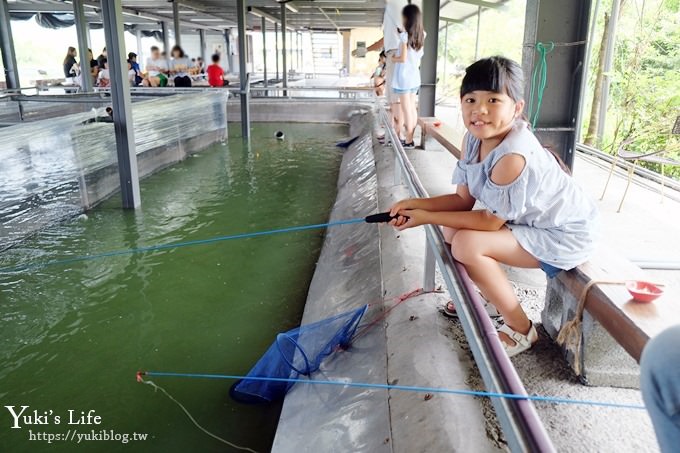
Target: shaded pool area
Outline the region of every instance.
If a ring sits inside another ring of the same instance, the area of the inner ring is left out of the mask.
[[[316,230],[92,260],[22,273],[0,274],[0,402],[61,416],[61,424],[0,430],[1,451],[33,451],[38,445],[28,441],[29,430],[60,434],[75,428],[82,432],[145,433],[150,437],[137,447],[150,451],[224,451],[226,447],[197,430],[171,400],[134,380],[139,369],[212,373],[245,373],[279,333],[298,325],[325,231]],[[82,216],[41,230],[38,234],[0,254],[0,268],[79,255],[327,221],[334,200],[341,153],[333,144],[347,133],[344,125],[254,123],[250,147],[235,137],[225,146],[218,144],[141,182],[143,207],[137,212],[122,211],[117,195]],[[229,381],[167,380],[160,383],[209,430],[233,442],[265,452],[270,448],[280,408],[242,406],[228,400]],[[61,443],[51,446],[49,451],[122,451],[131,445],[113,441],[83,444]],[[95,410],[102,425],[67,426],[69,409],[77,412]],[[274,131],[285,130],[286,141],[276,141]],[[11,423],[10,415],[4,408],[0,423]]]

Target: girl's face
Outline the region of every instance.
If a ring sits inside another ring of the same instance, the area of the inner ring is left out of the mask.
[[[175,58],[179,58],[179,51],[173,51],[172,53],[172,57]]]
[[[461,98],[462,110],[462,114],[465,125],[472,135],[481,140],[497,138],[504,135],[512,126],[514,120],[520,116],[524,106],[524,100],[516,102],[506,94],[489,91],[484,91],[478,90],[466,94]]]

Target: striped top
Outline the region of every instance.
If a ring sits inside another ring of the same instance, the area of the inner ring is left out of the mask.
[[[545,150],[523,120],[517,120],[503,141],[480,162],[479,151],[481,141],[468,133],[464,137],[465,155],[458,163],[453,174],[452,183],[467,185],[470,194],[496,216],[503,219],[521,246],[540,261],[565,270],[573,268],[589,259],[594,250],[597,228],[598,212],[595,203],[571,177],[563,171],[552,154]],[[497,185],[491,179],[491,173],[495,164],[506,154],[519,154],[525,158],[525,167],[517,178],[508,185]]]

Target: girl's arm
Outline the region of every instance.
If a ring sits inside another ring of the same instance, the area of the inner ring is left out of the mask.
[[[401,210],[410,209],[418,209],[435,212],[440,211],[470,211],[474,205],[476,200],[469,193],[467,186],[463,185],[459,185],[455,194],[450,194],[427,198],[418,198],[403,200],[397,203],[392,206],[390,212],[392,216],[397,215]]]
[[[393,55],[392,58],[393,62],[398,63],[403,63],[407,60],[406,59],[408,48],[407,43],[401,43],[399,56]]]

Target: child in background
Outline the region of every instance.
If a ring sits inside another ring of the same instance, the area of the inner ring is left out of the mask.
[[[105,57],[99,60],[100,64],[102,64],[102,69],[98,72],[97,85],[99,87],[110,87],[110,78],[107,58]]]
[[[492,57],[478,61],[467,68],[461,87],[461,106],[464,123],[468,131],[464,138],[460,158],[453,174],[453,183],[458,186],[455,194],[423,199],[409,199],[398,202],[391,209],[391,215],[399,215],[391,224],[401,229],[427,224],[444,226],[444,237],[451,245],[453,256],[462,263],[482,294],[502,315],[505,324],[499,329],[499,336],[508,355],[513,356],[530,348],[539,339],[536,330],[520,305],[511,285],[499,263],[525,268],[541,268],[550,279],[562,270],[569,270],[587,261],[593,252],[598,212],[595,204],[572,179],[556,156],[541,145],[522,116],[524,105],[522,90],[524,85],[521,67],[515,62],[502,57]],[[455,315],[455,307],[451,302],[444,311]],[[478,199],[486,209],[472,210]]]
[[[224,80],[224,72],[222,68],[219,64],[220,60],[220,54],[214,54],[211,59],[213,63],[207,67],[207,74],[208,82],[211,87],[221,87],[228,86],[229,82],[226,80]]]
[[[397,54],[392,57],[395,64],[392,86],[394,93],[399,96],[403,121],[405,129],[405,138],[402,142],[405,148],[414,148],[413,138],[417,120],[416,96],[421,84],[420,73],[420,64],[423,54],[423,48],[425,36],[423,28],[421,11],[415,4],[408,4],[402,11],[404,31],[400,32],[400,46]],[[401,135],[401,130],[396,132]]]
[[[378,65],[375,69],[373,74],[371,78],[373,82],[374,89],[376,96],[381,96],[384,94],[385,86],[385,81],[384,74],[385,76],[386,59],[386,55],[384,51],[382,51],[379,56],[379,60]]]

